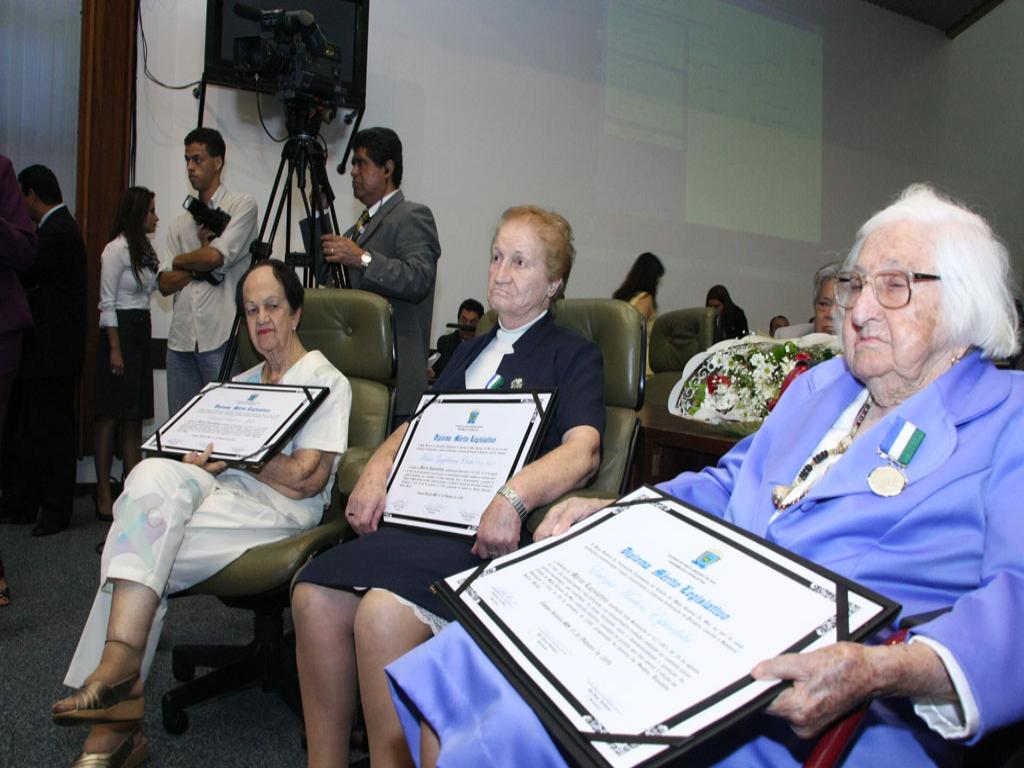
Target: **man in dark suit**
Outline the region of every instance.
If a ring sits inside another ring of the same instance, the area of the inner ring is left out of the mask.
[[[13,165],[9,158],[0,153],[0,433],[3,432],[9,398],[20,362],[24,331],[31,325],[31,316],[18,273],[29,270],[36,256],[37,238],[15,175]],[[0,607],[11,605],[11,597],[2,559],[0,557]],[[6,459],[0,452],[0,467]]]
[[[438,338],[436,349],[438,354],[436,359],[428,369],[428,379],[432,384],[443,371],[454,354],[459,345],[464,341],[474,337],[477,325],[484,312],[484,308],[480,302],[472,298],[467,298],[459,307],[455,330]]]
[[[59,532],[70,525],[76,476],[75,417],[76,394],[84,353],[86,313],[86,255],[82,234],[63,201],[58,181],[51,170],[38,164],[24,169],[18,177],[31,219],[36,223],[39,242],[37,257],[31,269],[21,275],[34,325],[25,335],[20,371],[16,380],[4,436],[2,481],[2,516],[13,522],[33,522],[40,513],[32,535],[43,536]]]
[[[428,207],[406,200],[400,189],[402,174],[402,144],[396,133],[388,128],[369,128],[354,135],[351,173],[353,193],[366,207],[357,224],[341,235],[323,235],[324,260],[347,266],[351,287],[375,292],[387,298],[393,308],[397,335],[398,377],[395,411],[396,424],[412,415],[427,384],[426,365],[433,304],[437,261],[441,252],[434,217]]]

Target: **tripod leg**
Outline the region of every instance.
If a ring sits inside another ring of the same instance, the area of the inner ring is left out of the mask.
[[[323,151],[317,146],[317,152],[313,153],[310,168],[319,211],[321,216],[326,217],[327,211],[324,206],[324,197],[329,207],[333,232],[341,234],[334,203],[335,196],[330,184],[326,169],[326,157]],[[347,268],[339,264],[335,263],[330,265],[331,281],[334,286],[346,288],[351,287],[349,276]],[[322,250],[318,248],[317,253],[322,260]]]
[[[294,156],[295,149],[290,139],[283,150],[257,239],[250,244],[250,269],[271,256],[271,246],[278,227],[287,195],[281,194],[275,213],[271,219],[272,213],[275,209],[275,199],[278,195],[283,175],[286,188],[290,188],[291,179],[294,172],[294,165],[288,160]],[[224,382],[229,380],[238,348],[238,336],[242,323],[242,315],[236,310],[227,345],[218,374],[218,380]],[[272,220],[270,241],[264,240],[268,225]],[[285,167],[289,172],[285,175]]]

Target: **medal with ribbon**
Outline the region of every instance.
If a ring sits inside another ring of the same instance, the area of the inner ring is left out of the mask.
[[[879,455],[889,461],[888,466],[875,467],[868,476],[868,485],[872,492],[883,497],[896,496],[904,490],[908,482],[903,470],[909,465],[925,437],[925,433],[912,423],[901,417],[897,417],[878,448]]]

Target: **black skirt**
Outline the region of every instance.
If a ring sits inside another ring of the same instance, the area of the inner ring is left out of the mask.
[[[453,574],[481,565],[485,561],[471,554],[473,540],[426,531],[422,532],[382,524],[376,532],[339,545],[315,558],[297,576],[296,583],[307,582],[331,588],[353,591],[357,588],[384,588],[449,621],[454,620],[454,615],[430,590],[431,584]],[[519,546],[527,544],[533,537],[524,524]]]
[[[151,323],[149,310],[141,309],[117,310],[118,326],[122,356],[124,361],[124,374],[118,377],[112,373],[110,362],[110,345],[106,329],[101,327],[97,347],[96,387],[95,392],[95,413],[97,417],[119,420],[138,421],[152,418],[154,414],[153,379],[151,356]]]

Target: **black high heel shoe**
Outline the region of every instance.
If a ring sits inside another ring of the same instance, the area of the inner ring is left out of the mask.
[[[97,519],[104,522],[112,522],[114,518],[112,514],[108,516],[101,513],[98,503],[97,491],[93,491],[92,497],[94,504],[94,514]],[[111,478],[109,482],[111,497],[114,501],[119,497],[123,489],[122,483]]]
[[[94,491],[92,495],[92,499],[94,503],[94,514],[96,519],[105,522],[113,522],[114,519],[112,514],[108,516],[101,513],[98,503],[98,497],[96,492]]]

